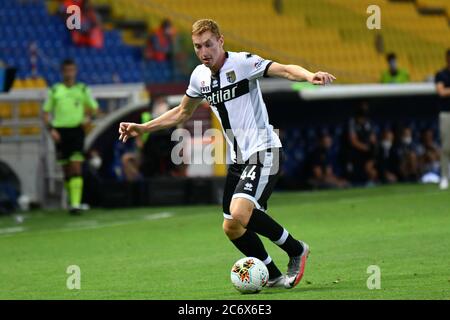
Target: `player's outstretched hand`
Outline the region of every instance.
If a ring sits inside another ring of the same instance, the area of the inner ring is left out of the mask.
[[[312,83],[316,85],[326,85],[332,83],[335,79],[336,81],[336,77],[326,72],[319,71],[314,74],[312,79],[311,82]]]
[[[130,137],[135,137],[142,134],[144,131],[143,126],[144,125],[135,123],[127,122],[121,122],[119,126],[119,135],[120,133],[119,140],[125,143]]]

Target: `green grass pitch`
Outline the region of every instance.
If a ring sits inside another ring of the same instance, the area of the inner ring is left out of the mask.
[[[311,252],[303,281],[294,289],[265,289],[256,295],[242,295],[233,288],[230,281],[231,265],[242,256],[225,237],[221,228],[222,216],[220,206],[202,206],[101,210],[93,210],[80,217],[73,217],[61,211],[34,212],[25,216],[25,221],[19,225],[11,216],[0,218],[0,299],[327,299],[450,299],[450,192],[442,192],[434,185],[399,185],[364,189],[307,193],[275,193],[269,203],[269,212],[295,236],[309,243]],[[69,265],[79,265],[81,272],[81,290],[69,290],[65,284],[69,276],[66,272]],[[288,258],[277,246],[264,239],[267,249],[281,270],[285,270]],[[381,289],[368,290],[367,285],[369,265],[378,265],[381,272]]]

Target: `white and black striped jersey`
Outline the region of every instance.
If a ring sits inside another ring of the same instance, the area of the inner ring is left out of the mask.
[[[226,52],[226,60],[220,71],[213,75],[211,70],[202,64],[196,67],[192,73],[189,86],[186,93],[191,98],[205,98],[222,125],[225,138],[229,146],[232,162],[247,161],[252,154],[265,149],[282,147],[280,140],[269,121],[266,106],[263,100],[258,78],[265,76],[272,61],[244,52]]]

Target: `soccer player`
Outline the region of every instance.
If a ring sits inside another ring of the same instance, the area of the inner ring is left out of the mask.
[[[62,83],[57,83],[50,88],[47,99],[44,104],[43,111],[43,120],[55,144],[58,162],[62,165],[64,174],[65,187],[69,198],[69,212],[76,215],[81,213],[81,204],[83,185],[82,170],[84,138],[85,135],[84,128],[98,109],[98,102],[92,97],[90,89],[84,84],[76,81],[77,67],[74,61],[70,59],[65,59],[61,65],[61,70],[63,81]]]
[[[143,124],[121,122],[119,128],[119,139],[125,142],[131,137],[174,126],[189,119],[201,101],[205,98],[222,125],[233,163],[229,166],[223,198],[224,232],[235,246],[246,256],[252,256],[264,261],[269,271],[269,287],[294,288],[302,278],[309,249],[308,244],[297,240],[285,229],[266,213],[268,199],[271,194],[280,171],[281,142],[269,122],[266,108],[257,79],[264,76],[285,78],[294,81],[307,81],[320,85],[331,83],[336,77],[326,72],[312,73],[299,66],[279,64],[245,52],[225,52],[224,47],[224,39],[216,22],[207,18],[194,22],[192,30],[192,38],[195,52],[202,64],[196,67],[191,76],[189,87],[180,104],[154,120]],[[284,276],[269,256],[257,234],[267,237],[285,251],[290,256],[287,272]]]
[[[448,179],[450,178],[449,172],[450,158],[450,49],[448,49],[446,53],[446,58],[447,66],[436,74],[435,80],[437,92],[439,96],[439,117],[441,141],[442,146],[441,157],[441,173],[440,190],[447,190],[449,187]]]

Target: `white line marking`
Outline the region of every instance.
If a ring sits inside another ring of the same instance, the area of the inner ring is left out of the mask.
[[[152,214],[144,216],[144,220],[156,220],[166,218],[172,217],[175,214],[168,212],[164,212],[160,213]]]
[[[10,227],[8,228],[4,228],[0,229],[0,235],[2,235],[16,233],[25,231],[25,228],[23,227]]]

